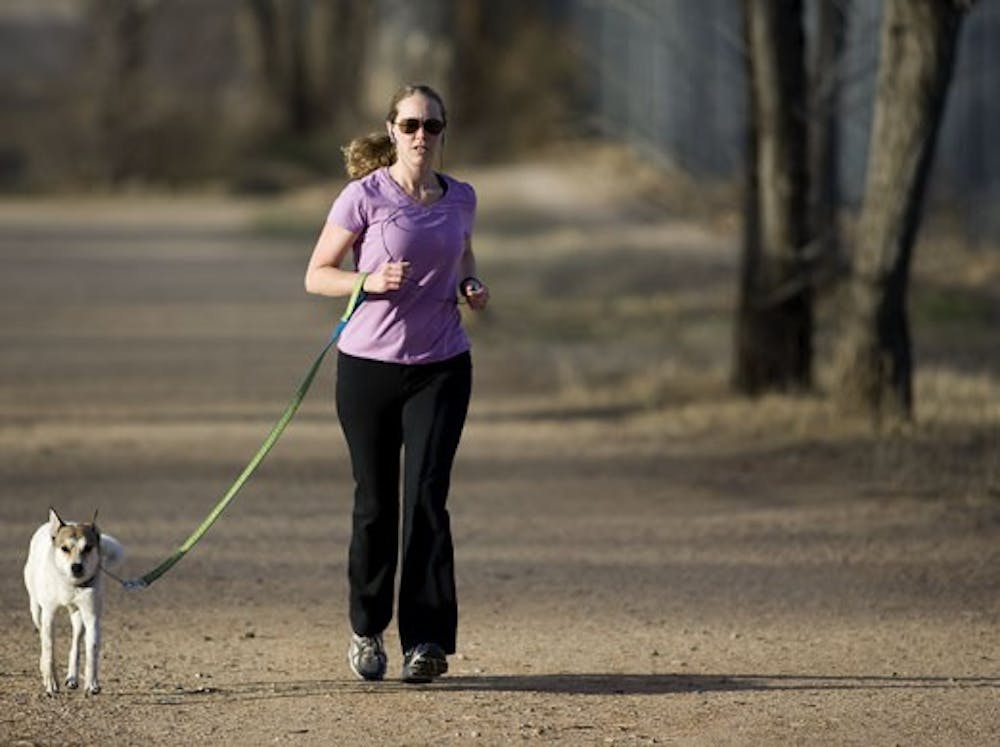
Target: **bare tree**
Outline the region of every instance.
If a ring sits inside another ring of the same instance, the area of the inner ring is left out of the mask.
[[[278,128],[299,136],[307,135],[329,123],[331,119],[348,119],[358,111],[359,81],[366,27],[366,5],[343,0],[245,0],[253,28],[261,80],[279,120]]]
[[[749,394],[808,387],[811,383],[813,311],[811,285],[802,266],[808,238],[807,111],[802,0],[744,1],[750,105],[744,249],[735,345],[734,387]]]
[[[89,21],[93,36],[94,68],[97,77],[96,106],[96,127],[105,180],[113,186],[143,172],[143,130],[147,99],[144,79],[147,62],[150,16],[155,6],[155,0],[91,0],[88,7]]]
[[[840,235],[837,217],[840,205],[838,160],[839,146],[837,122],[840,106],[840,94],[843,81],[843,51],[850,0],[820,0],[816,5],[815,40],[811,50],[809,75],[810,85],[809,177],[810,193],[809,207],[811,234],[814,242],[809,253],[817,270],[833,271],[839,263]]]
[[[911,257],[939,126],[952,73],[958,33],[963,14],[972,3],[955,0],[886,0],[881,33],[881,56],[864,200],[857,234],[849,296],[835,358],[837,400],[845,411],[870,414],[876,421],[901,422],[912,418],[912,352],[906,304]]]
[[[279,129],[286,129],[298,135],[307,134],[321,117],[322,105],[313,92],[308,74],[306,26],[310,21],[313,8],[312,0],[289,0],[283,3],[276,0],[247,0],[256,34],[261,74],[266,92],[278,112],[281,123]]]
[[[327,0],[325,20],[321,27],[326,29],[325,35],[316,43],[322,56],[321,66],[323,83],[321,89],[325,94],[334,122],[352,126],[362,117],[363,95],[364,86],[362,78],[367,40],[370,27],[370,7],[368,3],[359,3],[354,0]]]

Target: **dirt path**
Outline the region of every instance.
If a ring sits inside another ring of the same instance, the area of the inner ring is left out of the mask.
[[[430,687],[357,683],[346,668],[345,552],[350,488],[348,467],[331,404],[332,368],[327,366],[296,421],[232,509],[192,554],[152,588],[138,593],[108,588],[102,695],[43,698],[20,569],[30,534],[53,504],[67,517],[86,518],[99,506],[102,524],[126,544],[129,576],[149,569],[191,531],[252,454],[321,344],[336,310],[303,294],[300,281],[311,238],[296,227],[323,214],[326,195],[268,207],[213,199],[0,205],[0,486],[0,625],[0,744],[817,744],[991,744],[1000,739],[1000,614],[999,380],[988,368],[930,372],[919,391],[948,391],[940,412],[910,436],[880,441],[832,418],[819,398],[740,402],[724,387],[735,253],[731,241],[683,223],[653,220],[615,196],[614,183],[578,167],[544,165],[472,173],[482,204],[478,247],[497,302],[490,318],[473,322],[478,390],[456,472],[452,499],[461,611],[459,651],[446,678]],[[399,669],[395,633],[388,631],[392,673]]]

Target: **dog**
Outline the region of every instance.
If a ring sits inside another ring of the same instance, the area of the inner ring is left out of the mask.
[[[32,537],[24,570],[24,579],[30,601],[30,610],[33,622],[40,635],[41,650],[40,667],[45,692],[51,696],[59,691],[53,659],[53,623],[56,612],[64,606],[69,611],[72,629],[68,668],[65,684],[70,690],[79,686],[80,641],[85,641],[86,694],[95,695],[101,691],[98,674],[101,633],[100,628],[103,597],[101,567],[113,567],[125,557],[122,545],[113,537],[101,533],[96,525],[96,517],[89,523],[68,523],[63,521],[54,509],[50,509],[48,522],[39,527]]]

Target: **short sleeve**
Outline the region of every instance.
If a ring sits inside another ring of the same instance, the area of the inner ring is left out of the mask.
[[[367,225],[367,220],[364,209],[364,191],[359,181],[352,181],[347,184],[335,200],[328,214],[327,221],[342,227],[353,233],[361,233]]]

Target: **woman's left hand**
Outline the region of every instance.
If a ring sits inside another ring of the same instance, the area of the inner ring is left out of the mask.
[[[488,287],[478,279],[470,278],[464,282],[462,289],[462,293],[471,309],[478,311],[485,309],[488,304],[490,296]]]

